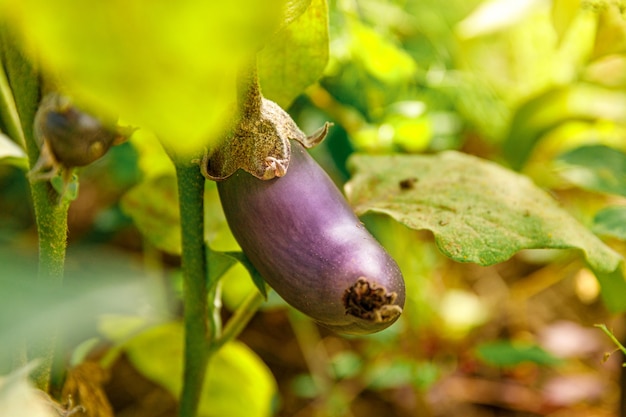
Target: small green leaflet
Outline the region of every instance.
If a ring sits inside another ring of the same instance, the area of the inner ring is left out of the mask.
[[[434,233],[437,245],[446,256],[461,262],[472,262],[485,266],[505,261],[520,250],[541,248],[576,249],[582,251],[589,265],[597,272],[609,273],[616,270],[622,260],[621,256],[605,245],[593,234],[565,211],[546,193],[533,184],[529,179],[491,162],[453,151],[449,151],[435,155],[354,156],[349,160],[354,177],[346,186],[348,196],[359,216],[368,212],[386,214],[412,229],[427,229]]]

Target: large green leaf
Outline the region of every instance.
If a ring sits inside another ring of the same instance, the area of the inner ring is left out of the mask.
[[[580,84],[571,86],[553,89],[526,102],[517,110],[510,124],[509,132],[504,144],[504,154],[514,169],[521,169],[531,154],[536,144],[546,132],[562,123],[571,120],[609,120],[626,124],[626,93],[587,84]]]
[[[184,0],[171,2],[104,0],[85,1],[79,0],[21,0],[0,2],[0,16],[21,32],[34,56],[40,58],[45,69],[53,73],[79,102],[96,113],[119,114],[130,123],[152,129],[173,149],[180,152],[202,149],[205,142],[217,139],[228,118],[229,110],[235,99],[235,74],[277,29],[283,18],[285,0],[236,0],[225,2]]]
[[[271,403],[276,391],[276,383],[269,369],[250,349],[240,342],[234,341],[228,343],[212,356],[207,371],[207,375],[201,396],[198,417],[263,417],[271,415]],[[132,339],[126,346],[125,350],[134,366],[145,376],[170,391],[174,396],[178,397],[182,388],[183,327],[180,323],[172,322],[151,329]]]
[[[274,101],[284,108],[288,107],[295,98],[308,86],[317,80],[322,74],[326,66],[329,55],[328,10],[326,0],[312,0],[306,11],[295,20],[272,37],[258,56],[258,62],[259,78],[264,96]]]
[[[350,162],[355,177],[346,185],[348,196],[359,215],[369,212],[386,214],[411,228],[431,230],[434,234],[437,245],[444,254],[457,261],[489,265],[504,261],[521,249],[544,248],[576,248],[583,252],[588,262],[596,271],[611,272],[617,268],[622,258],[566,212],[551,198],[527,178],[491,162],[457,152],[450,151],[435,155],[354,156]]]

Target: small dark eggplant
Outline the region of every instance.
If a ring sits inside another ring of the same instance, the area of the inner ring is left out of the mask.
[[[99,119],[76,108],[67,97],[54,93],[48,93],[42,100],[35,117],[34,129],[41,151],[40,157],[30,173],[31,178],[38,180],[49,180],[60,172],[69,176],[71,168],[85,166],[90,164],[103,156],[111,146],[124,142],[133,129],[117,129],[112,126],[106,126]]]
[[[288,173],[283,176],[267,180],[261,180],[240,169],[224,180],[216,182],[226,217],[233,234],[249,259],[272,288],[288,303],[326,327],[339,333],[354,334],[367,334],[382,330],[395,322],[401,314],[405,299],[405,289],[402,275],[396,263],[366,229],[356,216],[339,190],[321,167],[317,164],[300,143],[292,140]]]

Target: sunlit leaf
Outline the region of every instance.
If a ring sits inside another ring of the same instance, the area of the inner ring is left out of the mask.
[[[626,19],[624,16],[624,5],[623,1],[619,2],[606,1],[598,8],[600,12],[598,26],[598,31],[595,37],[595,41],[594,56],[597,57],[613,53],[617,53],[626,51]]]
[[[212,356],[207,369],[207,377],[204,383],[200,401],[198,417],[263,417],[271,415],[271,402],[276,390],[276,383],[268,368],[250,349],[240,342],[234,341],[228,343]],[[126,352],[133,365],[146,377],[162,386],[178,398],[182,388],[183,327],[180,323],[172,322],[151,329],[136,337],[127,344]]]
[[[554,0],[552,4],[551,16],[553,25],[560,40],[562,38],[569,28],[576,15],[579,11],[581,6],[581,0]]]
[[[18,145],[5,135],[0,132],[0,163],[6,163],[13,164],[27,170],[28,164],[25,152]]]
[[[354,176],[346,187],[348,195],[358,214],[369,212],[386,214],[413,229],[427,229],[434,233],[437,245],[445,255],[457,261],[489,265],[504,261],[521,249],[541,248],[580,249],[594,270],[610,272],[616,269],[622,258],[566,212],[549,196],[526,177],[505,169],[494,163],[460,153],[450,151],[435,155],[354,156],[350,161]]]
[[[612,236],[626,241],[626,206],[610,206],[599,211],[595,216],[593,220],[593,230],[596,234],[604,236]]]
[[[39,84],[40,78],[34,64],[30,62],[19,44],[16,33],[10,29],[0,17],[0,57],[3,66],[4,72],[0,77],[1,110],[0,115],[7,134],[15,141],[25,147],[25,138],[32,138],[34,116],[39,102],[40,88]],[[0,3],[0,16],[2,12]]]
[[[508,136],[504,143],[504,155],[511,164],[514,169],[520,169],[530,156],[536,144],[546,132],[562,123],[571,120],[609,120],[626,124],[626,93],[586,84],[580,84],[567,87],[553,89],[526,102],[517,110],[510,124]]]
[[[626,154],[616,149],[610,147],[599,145],[594,145],[590,146],[585,146],[574,149],[559,156],[556,160],[567,165],[561,170],[561,174],[573,183],[585,189],[593,191],[620,195],[626,197]]]
[[[263,93],[267,98],[276,102],[283,108],[287,108],[296,97],[309,85],[316,81],[322,74],[329,58],[328,7],[325,0],[312,0],[308,9],[291,24],[281,30],[272,37],[258,56],[259,77]]]
[[[267,299],[267,290],[265,281],[263,278],[251,262],[243,252],[228,252],[227,255],[235,259],[245,267],[249,274],[252,280],[256,287],[263,296]]]
[[[178,205],[178,194],[175,176],[167,175],[143,181],[128,191],[121,199],[121,209],[132,218],[137,227],[150,243],[159,249],[174,254],[181,254],[181,246],[180,215]]]
[[[178,152],[200,151],[207,141],[216,140],[228,119],[229,110],[235,98],[234,80],[237,72],[279,26],[283,18],[284,0],[237,0],[226,2],[201,2],[189,0],[169,2],[102,0],[86,2],[78,0],[22,0],[2,3],[1,15],[23,34],[33,55],[41,59],[44,68],[58,77],[64,87],[86,108],[93,109],[98,113],[121,115],[130,123],[155,131],[164,142]]]
[[[491,0],[481,3],[471,14],[458,24],[457,31],[462,38],[470,38],[487,34],[504,29],[519,22],[537,8],[543,6],[542,0]]]
[[[413,59],[406,51],[382,36],[372,29],[355,20],[349,21],[349,28],[352,39],[350,46],[352,57],[355,61],[363,66],[370,75],[387,84],[391,85],[409,80],[415,73],[417,69],[417,65]]]
[[[602,57],[602,58],[592,63],[585,68],[585,80],[608,87],[626,89],[626,54],[616,54]]]
[[[301,16],[309,6],[312,0],[287,0],[285,3],[285,8],[281,25],[281,29],[285,27],[290,24]]]
[[[205,181],[205,187],[204,200],[205,240],[212,249],[219,251],[236,251],[241,250],[230,230],[223,212],[215,181]]]
[[[534,363],[540,365],[556,365],[560,363],[560,360],[536,345],[516,343],[509,341],[503,340],[491,342],[481,344],[476,348],[476,352],[479,358],[491,365],[505,367],[512,367],[524,363]]]

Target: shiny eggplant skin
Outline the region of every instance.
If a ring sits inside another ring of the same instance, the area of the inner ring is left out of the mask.
[[[291,140],[291,157],[287,173],[281,177],[265,180],[258,179],[240,169],[227,179],[217,183],[224,212],[232,232],[244,252],[266,281],[286,302],[323,325],[339,333],[354,334],[374,333],[387,327],[398,319],[405,301],[405,289],[402,275],[396,263],[366,229],[356,216],[339,190],[325,172],[309,155],[300,143]]]

